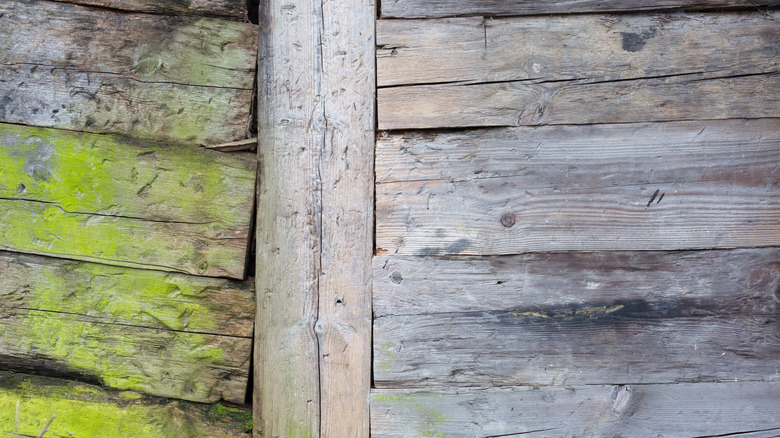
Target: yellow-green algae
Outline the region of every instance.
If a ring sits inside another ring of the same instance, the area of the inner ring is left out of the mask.
[[[94,386],[48,378],[0,372],[0,435],[9,436],[14,429],[16,402],[20,401],[19,433],[36,436],[53,415],[57,415],[45,437],[102,438],[168,438],[234,437],[243,435],[247,430],[246,416],[251,417],[251,413],[242,409],[221,407],[217,408],[199,404],[155,398],[134,393],[110,391]]]
[[[150,144],[108,135],[86,134],[40,128],[0,124],[0,237],[0,247],[17,250],[132,266],[152,265],[156,267],[205,275],[241,277],[254,195],[255,161],[206,150]]]
[[[390,406],[397,410],[405,410],[409,414],[402,417],[406,420],[414,421],[414,427],[418,437],[443,437],[447,435],[441,429],[448,417],[444,414],[427,403],[425,397],[421,398],[411,394],[379,394],[373,393],[371,396],[372,409],[381,409],[381,405]]]

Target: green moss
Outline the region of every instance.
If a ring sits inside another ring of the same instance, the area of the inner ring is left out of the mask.
[[[427,403],[425,398],[418,397],[413,394],[401,394],[397,395],[381,394],[371,394],[371,404],[389,405],[396,409],[406,411],[410,414],[403,417],[414,420],[414,427],[418,436],[423,437],[443,437],[447,435],[440,431],[448,417]]]
[[[252,432],[253,426],[253,415],[251,410],[247,410],[230,407],[218,403],[209,408],[209,417],[215,421],[233,421],[238,422],[243,425],[244,430]]]

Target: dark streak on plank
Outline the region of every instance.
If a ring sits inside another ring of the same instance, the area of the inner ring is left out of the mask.
[[[115,9],[124,11],[175,15],[195,15],[221,17],[238,21],[247,21],[247,0],[212,0],[204,1],[182,0],[53,0],[61,2]]]
[[[521,436],[559,438],[577,437],[654,436],[668,437],[691,436],[705,437],[734,436],[757,438],[776,437],[780,430],[780,409],[776,400],[780,392],[780,383],[731,382],[663,385],[526,388],[433,389],[427,390],[373,390],[371,400],[372,437],[423,436],[483,437]]]

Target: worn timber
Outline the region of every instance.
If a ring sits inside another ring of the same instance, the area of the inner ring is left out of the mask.
[[[69,3],[115,9],[122,11],[175,15],[196,15],[220,17],[240,21],[248,21],[247,0],[210,0],[206,1],[198,0],[53,0]]]
[[[169,146],[109,135],[76,133],[68,131],[0,124],[0,213],[4,217],[0,229],[0,248],[11,250],[112,264],[187,272],[201,275],[243,278],[253,205],[256,163],[253,154],[223,154],[214,151]]]
[[[492,384],[526,384],[531,385],[625,383],[671,383],[679,381],[723,381],[736,377],[743,380],[777,380],[779,375],[775,358],[780,352],[777,315],[780,285],[780,250],[766,249],[701,252],[568,253],[504,257],[460,258],[378,257],[376,261],[374,375],[377,386],[386,387],[456,383],[461,385]]]
[[[124,13],[41,0],[9,0],[0,5],[0,33],[9,36],[0,43],[0,121],[101,133],[116,133],[168,142],[204,144],[216,144],[245,138],[250,128],[257,39],[257,26],[212,18],[162,16],[146,14]]]
[[[150,397],[136,392],[109,390],[99,386],[46,377],[0,372],[0,433],[4,436],[14,436],[14,430],[17,426],[16,411],[19,402],[18,437],[37,437],[51,417],[56,415],[44,437],[147,437],[170,438],[195,437],[236,438],[252,428],[251,414],[245,410],[217,404],[209,406],[201,404]]]
[[[160,396],[212,403],[221,399],[242,403],[247,385],[255,304],[253,287],[237,282],[156,271],[140,270],[0,252],[0,324],[2,328],[0,363],[4,369],[67,376],[116,388],[139,391]]]
[[[780,138],[777,119],[746,121],[580,126],[483,130],[451,133],[414,133],[394,135],[380,141],[377,158],[377,252],[408,255],[483,254],[513,254],[532,251],[594,250],[629,250],[750,247],[780,245],[778,171],[780,164]]]
[[[389,18],[430,18],[475,15],[492,16],[560,14],[597,12],[634,12],[652,10],[708,10],[742,8],[755,8],[763,6],[776,6],[780,3],[776,0],[605,0],[474,0],[466,2],[458,0],[390,0],[382,2],[381,16]]]
[[[628,436],[637,437],[668,437],[693,436],[702,437],[735,436],[754,438],[776,437],[780,431],[780,408],[777,403],[780,383],[752,382],[619,386],[519,387],[513,388],[376,390],[371,392],[372,437],[417,437],[424,436],[469,437],[497,437],[526,436],[535,438],[600,437]]]

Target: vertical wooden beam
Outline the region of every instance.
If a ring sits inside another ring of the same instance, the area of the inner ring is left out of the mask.
[[[322,97],[321,0],[263,0],[260,5],[260,37],[258,67],[258,106],[260,174],[258,191],[256,285],[258,299],[255,347],[254,414],[255,437],[319,437],[319,349],[315,328],[318,311],[318,285],[320,269],[321,207],[320,157],[325,136],[325,123]]]
[[[373,253],[373,165],[375,110],[375,0],[268,0],[260,5],[259,110],[260,168],[257,275],[258,309],[255,356],[255,431],[258,436],[358,438],[369,436],[368,397],[370,384],[371,332],[371,260]]]
[[[326,134],[322,154],[323,210],[322,269],[320,281],[320,311],[318,323],[321,381],[321,436],[332,438],[356,438],[369,436],[368,400],[371,377],[371,264],[373,249],[375,82],[375,0],[324,0],[323,5],[323,93],[325,100]]]

